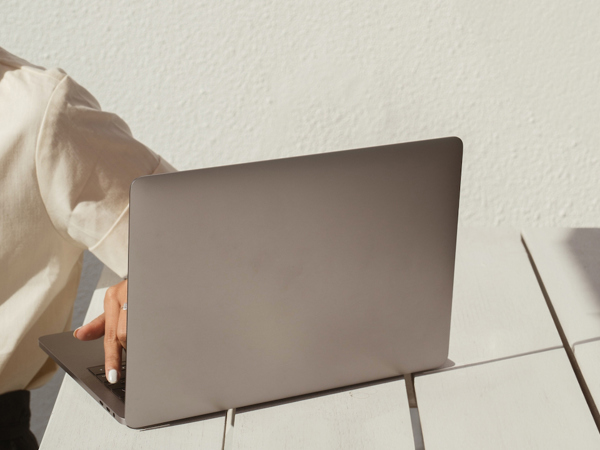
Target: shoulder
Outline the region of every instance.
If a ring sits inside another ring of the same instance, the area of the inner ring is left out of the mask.
[[[66,76],[65,72],[61,69],[57,68],[47,69],[43,67],[35,65],[15,55],[0,47],[0,67],[3,73],[10,71],[18,71],[23,76],[29,75],[35,78],[47,79],[47,81],[58,83]]]
[[[47,69],[30,63],[23,59],[0,48],[0,117],[10,122],[12,126],[18,128],[38,125],[42,119],[47,106],[55,91],[67,77],[66,73],[60,69]]]

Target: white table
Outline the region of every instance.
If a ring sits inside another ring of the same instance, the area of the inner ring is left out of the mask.
[[[414,396],[408,397],[407,390],[413,392],[413,381],[401,379],[299,400],[257,409],[248,409],[197,422],[145,431],[135,431],[120,425],[106,413],[69,376],[65,379],[42,443],[42,449],[97,448],[317,449],[352,449],[421,448],[419,424],[422,428],[425,449],[474,448],[529,449],[600,448],[600,435],[566,352],[518,231],[509,229],[461,229],[459,237],[449,362],[442,369],[414,375]],[[100,314],[105,287],[118,280],[105,273],[101,279],[88,312],[88,319]],[[591,360],[599,364],[590,345]]]

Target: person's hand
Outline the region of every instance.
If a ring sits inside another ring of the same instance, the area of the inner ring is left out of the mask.
[[[121,356],[122,348],[126,350],[126,330],[127,310],[122,308],[127,302],[127,279],[115,285],[109,287],[106,293],[104,301],[104,313],[92,321],[75,330],[74,335],[77,339],[84,341],[97,339],[104,335],[105,367],[105,371],[107,379],[110,383],[115,383],[121,378]]]

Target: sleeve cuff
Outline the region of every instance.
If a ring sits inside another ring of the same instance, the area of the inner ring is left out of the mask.
[[[95,245],[89,249],[98,259],[121,277],[124,277],[128,271],[128,242],[129,204],[120,215],[118,219],[100,241]]]
[[[129,222],[129,205],[128,203],[115,222],[103,237],[93,246],[89,249],[97,258],[122,278],[128,275],[128,244]],[[173,172],[177,170],[166,161],[159,157],[159,164],[151,175]]]

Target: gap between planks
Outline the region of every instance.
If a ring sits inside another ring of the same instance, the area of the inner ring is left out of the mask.
[[[521,241],[527,254],[529,261],[552,317],[571,365],[584,396],[593,418],[600,433],[600,414],[576,359],[573,351],[567,339],[561,324],[548,293],[532,255],[522,234],[521,235]]]
[[[223,438],[222,450],[231,450],[233,447],[233,439],[236,408],[233,409],[229,409],[226,414]]]
[[[415,450],[424,450],[424,442],[418,407],[414,385],[414,379],[413,374],[407,374],[405,377],[405,383],[409,405],[410,414],[413,436],[415,446]]]

